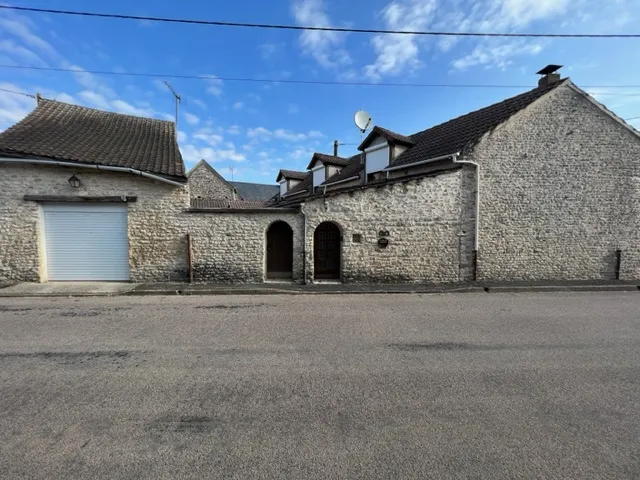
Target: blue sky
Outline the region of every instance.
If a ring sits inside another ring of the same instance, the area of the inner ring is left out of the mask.
[[[0,87],[101,109],[173,120],[173,99],[162,78],[92,75],[83,71],[90,70],[283,79],[409,83],[535,85],[537,70],[551,62],[565,65],[562,73],[580,85],[640,85],[639,39],[583,40],[452,38],[305,32],[168,24],[0,11],[0,65],[26,65],[75,69],[77,73],[36,72],[0,68]],[[353,154],[361,137],[353,124],[353,114],[362,107],[371,112],[375,123],[406,135],[526,90],[522,88],[476,89],[301,85],[192,79],[167,79],[182,96],[179,121],[179,143],[188,168],[203,157],[228,179],[233,167],[234,179],[272,184],[279,168],[304,169],[314,151],[331,152],[333,139],[340,139],[342,155]],[[257,0],[178,3],[172,0],[89,2],[82,0],[13,1],[12,5],[156,16],[307,25],[331,25],[386,29],[594,33],[634,33],[640,19],[640,2],[633,0],[429,0]],[[616,89],[586,89],[623,118],[640,116],[640,88]],[[33,99],[0,91],[0,131],[7,128],[34,108]]]

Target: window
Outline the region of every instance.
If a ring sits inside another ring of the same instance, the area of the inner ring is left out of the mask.
[[[355,243],[361,243],[362,241],[362,235],[360,234],[353,234],[352,238],[352,242]]]

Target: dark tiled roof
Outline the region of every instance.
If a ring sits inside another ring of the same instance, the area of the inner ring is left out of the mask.
[[[304,179],[298,184],[291,188],[287,193],[284,198],[290,197],[293,194],[301,192],[305,190],[309,190],[313,183],[313,177],[312,172],[306,172]],[[302,199],[302,193],[301,196]]]
[[[233,200],[213,198],[193,198],[191,201],[191,208],[200,209],[228,208],[233,209],[242,209],[265,208],[265,202],[261,201],[255,201]]]
[[[282,177],[289,179],[304,180],[308,172],[300,171],[284,170],[280,170],[278,176],[276,180],[277,181],[279,182]]]
[[[238,194],[244,201],[265,201],[270,199],[279,193],[279,185],[262,184],[243,182],[228,182],[234,187],[235,187]]]
[[[323,184],[329,184],[337,181],[344,180],[359,174],[363,170],[364,166],[361,159],[361,154],[356,154],[348,159],[345,167],[339,172],[333,175],[326,180]]]
[[[340,166],[344,166],[348,163],[348,159],[346,158],[318,153],[314,153],[314,154],[307,168],[307,169],[311,169],[317,161],[321,161],[325,164]]]
[[[387,139],[387,141],[391,141],[409,146],[415,144],[412,138],[405,136],[381,127],[375,126],[372,130],[367,136],[358,148],[359,150],[363,150],[368,147],[372,140],[376,138],[377,136],[381,136]]]
[[[64,161],[130,168],[146,172],[185,179],[185,169],[176,139],[175,124],[171,122],[102,111],[45,99],[40,99],[36,108],[20,122],[0,134],[0,153],[20,156],[46,158]]]
[[[490,131],[503,122],[541,97],[566,81],[562,80],[556,83],[543,88],[537,88],[495,104],[456,118],[436,126],[415,134],[410,137],[416,144],[397,157],[391,166],[399,166],[459,152],[476,142],[486,133]]]

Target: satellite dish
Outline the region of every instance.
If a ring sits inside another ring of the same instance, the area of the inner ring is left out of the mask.
[[[355,123],[359,130],[363,133],[368,129],[372,121],[371,117],[365,110],[359,110],[355,115],[354,119]]]

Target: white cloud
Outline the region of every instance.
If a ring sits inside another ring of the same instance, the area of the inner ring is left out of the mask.
[[[177,139],[179,143],[183,143],[187,141],[188,137],[188,135],[183,131],[179,130],[177,133]]]
[[[218,134],[212,133],[202,132],[200,131],[192,134],[192,138],[206,143],[212,146],[216,146],[224,140],[223,136]]]
[[[523,42],[507,43],[500,41],[496,42],[483,43],[476,46],[472,52],[465,56],[457,59],[453,61],[452,65],[455,69],[464,70],[476,66],[484,66],[487,68],[495,68],[504,69],[513,63],[510,59],[515,56],[525,54],[534,55],[542,52],[542,45],[538,43]]]
[[[207,104],[203,101],[197,98],[190,97],[186,100],[190,103],[192,103],[202,109],[207,109]]]
[[[376,35],[370,40],[376,54],[375,62],[365,67],[365,75],[374,80],[378,80],[384,75],[397,75],[417,69],[421,64],[419,57],[419,38],[413,35],[398,34],[394,35]],[[407,0],[405,1],[394,1],[388,4],[380,13],[386,29],[404,31],[416,31],[426,29],[434,15],[436,7],[436,0]]]
[[[32,65],[39,66],[47,66],[47,63],[38,55],[29,49],[21,45],[18,45],[14,40],[7,39],[0,42],[0,51],[4,52],[17,59]]]
[[[264,159],[268,158],[269,156],[268,152],[262,151],[258,153],[258,157]]]
[[[288,142],[298,142],[305,141],[311,138],[317,138],[325,136],[322,133],[316,130],[309,131],[308,133],[294,132],[290,130],[280,128],[274,130],[270,130],[264,127],[258,127],[256,128],[251,128],[247,130],[247,137],[254,139],[259,139],[265,141],[270,141],[272,138]]]
[[[113,109],[117,112],[129,115],[144,117],[153,117],[155,113],[152,109],[139,108],[134,106],[125,101],[120,99],[116,99],[111,101],[111,105]]]
[[[186,112],[185,111],[184,115],[187,122],[188,123],[191,125],[197,125],[200,121],[199,117],[193,114]]]
[[[226,132],[227,134],[236,135],[240,134],[240,127],[237,125],[231,125],[231,126],[227,128]]]
[[[295,160],[299,160],[305,158],[309,158],[313,155],[313,151],[308,149],[300,148],[298,148],[289,154],[290,157]]]
[[[303,52],[311,56],[324,68],[334,68],[352,63],[351,57],[343,45],[347,34],[337,32],[305,30],[300,36],[299,41]],[[322,0],[294,0],[292,7],[292,12],[297,24],[305,26],[318,26],[320,27],[331,26],[331,21],[325,10],[324,4]]]
[[[241,110],[244,106],[244,103],[239,101],[233,105],[233,109],[237,110]]]
[[[5,130],[22,119],[36,107],[35,99],[22,95],[6,92],[0,90],[0,131]],[[17,92],[29,93],[16,85],[6,82],[0,82],[0,88]]]
[[[207,87],[206,91],[211,95],[219,97],[222,93],[223,81],[219,79],[216,75],[209,74],[207,75],[203,75],[209,78],[205,80]]]
[[[504,0],[492,1],[487,0],[477,2],[466,12],[459,10],[450,12],[442,18],[435,28],[443,28],[448,25],[457,25],[459,31],[470,31],[471,29],[483,32],[508,32],[522,29],[536,22],[544,20],[549,21],[566,13],[567,9],[570,4],[569,0]],[[534,55],[540,52],[548,42],[538,39],[534,40],[510,39],[496,39],[488,38],[463,41],[459,39],[441,39],[438,44],[440,50],[447,52],[456,44],[473,45],[472,51],[452,60],[453,69],[463,70],[475,66],[503,68],[513,63],[511,58],[523,55]],[[575,5],[577,11],[579,7],[584,7],[584,2]]]
[[[107,86],[94,75],[88,72],[83,68],[77,65],[66,63],[64,67],[74,71],[74,76],[79,84],[85,88],[99,93],[105,96],[112,97],[116,96],[114,90]]]
[[[63,59],[52,45],[40,37],[31,30],[36,27],[33,22],[26,17],[12,13],[4,12],[6,14],[0,16],[0,31],[12,34],[20,39],[29,46],[43,53],[47,54],[49,58],[59,61]]]
[[[77,95],[88,104],[93,107],[105,110],[110,110],[111,107],[108,101],[102,94],[89,90],[84,90]]]
[[[246,157],[232,148],[227,149],[215,150],[214,154],[217,160],[230,160],[236,162],[241,162],[245,161]]]
[[[214,149],[207,147],[199,148],[191,144],[187,144],[180,147],[181,152],[184,160],[189,163],[196,162],[202,159],[212,163],[216,161],[213,156],[214,154]]]

